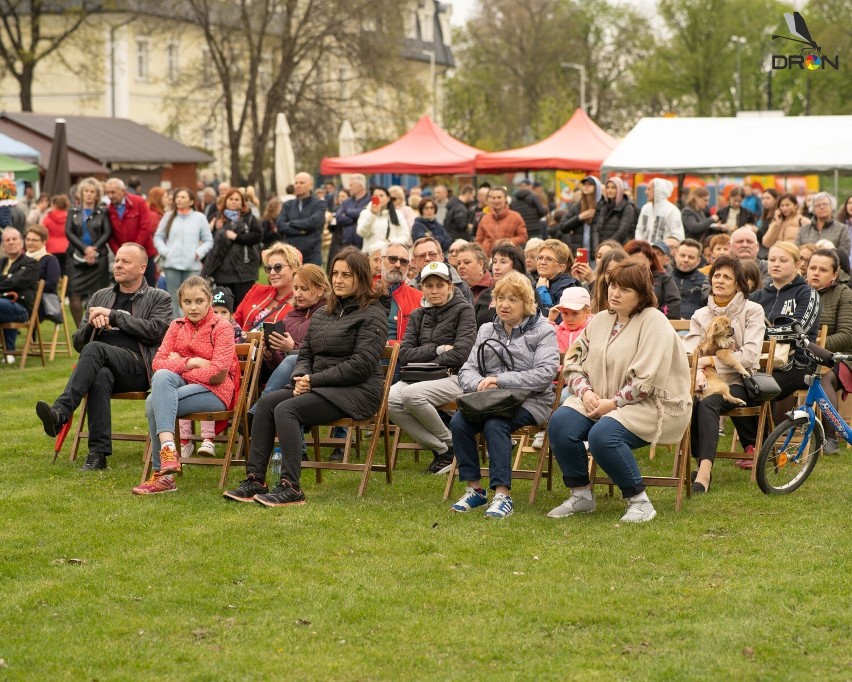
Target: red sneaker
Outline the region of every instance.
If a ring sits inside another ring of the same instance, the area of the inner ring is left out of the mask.
[[[131,493],[139,495],[149,495],[176,491],[176,487],[173,476],[165,475],[156,471],[145,483],[133,488]]]
[[[181,470],[181,466],[177,452],[173,447],[165,447],[160,450],[160,473],[163,474],[179,473]]]

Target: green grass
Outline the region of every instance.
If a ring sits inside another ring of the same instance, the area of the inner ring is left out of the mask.
[[[72,363],[65,358],[46,368],[0,368],[3,426],[0,438],[0,680],[63,679],[127,680],[131,679],[254,680],[271,679],[400,680],[415,679],[852,680],[850,557],[850,452],[821,460],[806,486],[791,496],[767,497],[728,461],[719,461],[709,495],[691,500],[676,514],[672,489],[649,489],[659,516],[645,526],[618,525],[623,503],[600,495],[596,514],[556,521],[544,515],[565,496],[561,484],[527,505],[528,481],[517,482],[515,515],[499,523],[474,515],[452,515],[441,498],[444,479],[424,476],[409,452],[403,455],[391,487],[376,473],[364,498],[356,498],[357,474],[328,471],[319,486],[310,471],[303,478],[309,504],[281,510],[225,502],[219,495],[216,469],[188,468],[176,494],[144,499],[129,494],[141,475],[141,448],[118,443],[108,471],[84,475],[67,458],[68,444],[57,464],[51,466],[52,445],[33,412],[37,398],[53,399],[62,389]],[[140,404],[120,405],[113,426],[145,428]],[[643,469],[664,469],[670,458],[662,451],[651,467],[642,457]]]

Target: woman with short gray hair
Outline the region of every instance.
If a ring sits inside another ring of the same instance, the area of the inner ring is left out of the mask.
[[[847,226],[833,219],[833,212],[834,200],[828,192],[818,192],[813,199],[814,220],[811,224],[802,226],[795,241],[796,246],[811,242],[815,243],[821,240],[828,240],[832,242],[840,253],[841,259],[846,258],[848,262],[852,245]]]

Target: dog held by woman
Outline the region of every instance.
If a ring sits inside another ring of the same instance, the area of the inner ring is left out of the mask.
[[[744,378],[750,377],[750,373],[735,357],[733,331],[730,320],[727,316],[716,316],[712,320],[706,332],[705,339],[698,347],[699,357],[707,356],[716,358],[726,365],[734,369]],[[704,397],[714,394],[721,394],[726,401],[745,407],[746,402],[732,395],[728,383],[721,379],[716,371],[714,364],[710,364],[704,368],[706,387],[703,392]]]

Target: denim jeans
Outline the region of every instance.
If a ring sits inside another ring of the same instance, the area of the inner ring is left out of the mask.
[[[298,354],[294,354],[285,356],[269,377],[261,396],[271,392],[281,390],[285,388],[289,385],[296,362],[298,358]],[[250,414],[254,415],[257,407],[257,401],[249,410]]]
[[[588,457],[584,441],[588,441],[590,451],[598,464],[621,490],[624,497],[631,497],[644,491],[645,487],[635,458],[632,451],[648,444],[611,417],[604,417],[597,421],[592,420],[572,408],[562,406],[552,415],[548,427],[548,432],[551,448],[562,472],[565,485],[570,488],[579,488],[589,485]]]
[[[470,423],[459,410],[453,415],[450,426],[455,454],[458,463],[459,477],[461,481],[477,481],[481,479],[478,449],[476,439],[477,433],[484,432],[489,460],[489,484],[491,489],[501,486],[511,487],[511,462],[512,448],[511,433],[523,426],[534,425],[536,421],[532,414],[524,408],[520,408],[514,419],[490,418],[483,423]]]
[[[158,370],[152,378],[150,394],[146,401],[146,414],[148,419],[153,457],[152,461],[154,470],[159,470],[160,466],[158,434],[165,432],[174,432],[176,417],[196,412],[223,411],[226,407],[223,402],[207,388],[199,384],[187,383],[179,374],[166,370]]]
[[[176,319],[182,316],[183,314],[179,304],[177,292],[182,283],[190,277],[200,273],[197,271],[188,271],[175,269],[166,267],[162,269],[166,279],[167,290],[172,298],[173,318]]]
[[[4,297],[0,297],[0,323],[19,322],[27,322],[29,319],[29,313],[24,306]],[[18,332],[17,330],[3,330],[6,350],[14,350]]]

